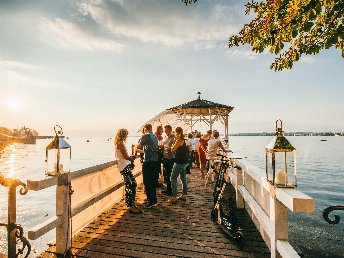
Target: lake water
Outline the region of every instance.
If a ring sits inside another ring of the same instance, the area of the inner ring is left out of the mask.
[[[312,214],[290,214],[290,240],[292,244],[296,244],[308,257],[344,257],[344,212],[337,212],[343,220],[337,225],[330,225],[322,219],[322,210],[331,205],[344,205],[344,137],[288,137],[297,150],[298,189],[314,198],[316,202],[316,212]],[[23,181],[30,179],[38,179],[44,177],[45,148],[50,140],[38,140],[36,145],[29,145],[15,144],[5,149],[0,160],[0,172],[7,177],[19,178]],[[55,211],[55,187],[38,192],[30,191],[26,196],[17,195],[17,223],[21,224],[25,231],[32,227],[37,225],[53,215]],[[114,158],[113,140],[108,138],[92,138],[70,137],[68,141],[72,147],[72,171],[110,161]],[[264,148],[272,137],[255,137],[231,136],[230,141],[230,149],[258,167],[265,169],[265,157]],[[7,189],[0,186],[0,222],[7,222]],[[30,241],[37,254],[46,249],[46,244],[54,238],[54,230],[36,241]],[[5,251],[7,243],[5,228],[0,228],[0,253]],[[137,142],[138,137],[128,137],[128,146]],[[324,138],[328,141],[319,141]]]

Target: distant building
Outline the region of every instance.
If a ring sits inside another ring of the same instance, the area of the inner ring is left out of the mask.
[[[20,138],[34,138],[32,137],[38,136],[38,132],[29,128],[28,128],[24,126],[22,128],[18,130],[19,129],[14,129],[13,132],[13,136]]]

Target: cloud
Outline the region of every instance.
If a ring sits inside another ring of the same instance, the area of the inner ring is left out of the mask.
[[[17,61],[9,60],[0,60],[0,74],[3,80],[8,80],[14,82],[21,82],[25,83],[32,82],[36,82],[38,81],[36,77],[32,74],[37,74],[43,71],[41,67],[26,63]]]
[[[116,37],[123,37],[138,40],[144,43],[153,43],[171,47],[178,47],[187,44],[193,44],[196,49],[205,48],[212,48],[222,46],[226,44],[229,35],[239,31],[238,12],[239,6],[233,6],[221,4],[210,4],[204,3],[197,6],[186,7],[181,3],[174,3],[174,1],[147,1],[135,0],[127,1],[119,0],[115,1],[103,0],[87,0],[79,6],[80,15],[88,15],[98,26],[107,31]]]
[[[258,54],[248,49],[242,48],[237,48],[235,49],[230,49],[226,51],[226,58],[227,58],[234,61],[245,60],[251,60],[256,59],[256,58]]]
[[[9,60],[0,60],[0,68],[3,72],[4,70],[11,71],[15,71],[20,72],[20,71],[24,72],[36,70],[41,69],[40,67],[30,64],[17,61]]]
[[[316,62],[316,59],[314,57],[308,56],[303,55],[300,59],[300,63],[312,64]]]
[[[67,75],[56,69],[51,69],[31,64],[18,61],[10,60],[0,60],[0,76],[2,83],[3,88],[8,88],[23,87],[27,89],[31,88],[34,89],[59,89],[78,90],[83,89],[83,86],[73,77]]]
[[[112,40],[103,38],[93,34],[88,30],[77,24],[64,20],[60,18],[53,20],[46,18],[42,18],[39,23],[39,28],[47,37],[50,42],[56,45],[60,48],[65,49],[78,50],[93,51],[100,50],[121,52],[123,46],[120,44]]]

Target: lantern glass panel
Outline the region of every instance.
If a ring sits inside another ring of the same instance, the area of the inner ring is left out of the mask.
[[[294,152],[276,152],[275,155],[275,185],[281,187],[291,187],[295,185],[294,168],[295,164],[294,163]]]
[[[62,174],[60,173],[70,172],[70,166],[71,162],[70,157],[70,148],[66,149],[52,149],[48,150],[48,153],[46,165],[46,171],[47,175],[55,175],[58,173]],[[57,164],[59,164],[59,169],[57,169]],[[59,162],[58,159],[58,154],[59,156]],[[58,153],[59,150],[59,155]]]
[[[273,153],[271,152],[266,152],[266,158],[267,158],[266,162],[266,166],[267,180],[270,182],[274,181],[273,180],[273,168],[272,163],[273,157],[272,159]]]

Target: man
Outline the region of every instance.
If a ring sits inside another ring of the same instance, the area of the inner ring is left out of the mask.
[[[153,134],[152,129],[152,125],[147,123],[144,127],[144,134],[139,141],[137,146],[137,150],[143,148],[144,156],[142,167],[143,181],[147,198],[147,201],[145,205],[146,208],[150,208],[157,205],[156,185],[158,174],[158,141],[157,137]]]
[[[220,139],[219,138],[219,132],[215,130],[214,130],[213,134],[213,138],[208,141],[207,152],[207,157],[209,160],[213,160],[218,159],[217,154],[220,148],[223,152],[227,152],[226,151]]]
[[[156,185],[157,183],[157,188],[159,188],[163,187],[163,184],[159,182],[159,175],[162,173],[161,168],[162,161],[163,157],[163,153],[162,144],[163,138],[162,133],[163,135],[164,130],[162,126],[163,125],[159,125],[158,127],[157,125],[156,132],[154,134],[158,139],[159,148],[158,153],[158,175]]]
[[[164,175],[164,180],[167,186],[166,190],[163,191],[163,193],[170,196],[172,195],[171,180],[171,174],[174,163],[174,155],[171,150],[172,146],[174,142],[174,136],[172,132],[172,128],[169,124],[164,127],[164,131],[166,135],[166,139],[163,143],[163,155]]]
[[[217,155],[219,150],[221,149],[223,153],[230,152],[230,150],[226,150],[223,145],[220,139],[219,138],[219,132],[215,130],[214,130],[212,134],[213,138],[208,141],[207,152],[207,158],[209,161],[209,170],[207,174],[207,177],[211,176],[210,177],[212,182],[213,180],[213,176],[214,176],[213,172],[211,168],[213,165],[218,166],[220,164],[218,160],[219,158]]]
[[[162,132],[163,134],[164,130],[162,126],[163,125],[159,125],[158,127],[157,125],[156,132],[154,134],[158,139],[158,141],[162,141],[163,139]]]

